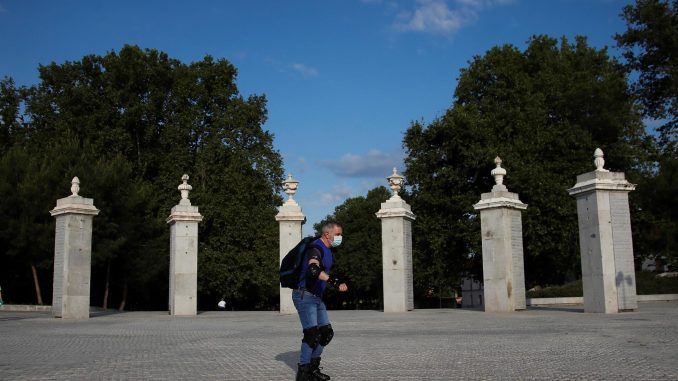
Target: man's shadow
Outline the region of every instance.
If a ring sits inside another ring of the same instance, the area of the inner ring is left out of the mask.
[[[283,362],[289,366],[292,370],[296,371],[297,369],[297,364],[299,357],[299,351],[288,351],[290,352],[285,352],[277,355],[275,358],[277,360]]]

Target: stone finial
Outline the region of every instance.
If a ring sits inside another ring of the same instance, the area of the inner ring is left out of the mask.
[[[283,183],[283,188],[284,192],[288,195],[288,200],[284,203],[290,205],[295,205],[297,204],[293,197],[297,190],[299,182],[293,178],[291,173],[288,173],[288,177]]]
[[[594,152],[594,163],[596,167],[596,171],[601,172],[608,172],[608,170],[604,169],[604,165],[605,163],[603,151],[599,148],[597,148]]]
[[[504,177],[507,173],[507,171],[503,168],[501,166],[502,161],[498,155],[494,160],[495,165],[496,163],[496,168],[495,168],[491,171],[491,175],[494,176],[496,185],[503,185],[503,179]]]
[[[71,182],[71,187],[70,189],[72,193],[73,198],[74,197],[78,196],[78,194],[80,190],[80,185],[79,187],[80,182],[78,177],[77,176],[73,178]]]
[[[187,183],[188,179],[189,181],[189,176],[186,174],[184,174],[181,179],[182,179],[183,183],[178,186],[178,190],[181,192],[181,196],[182,198],[180,202],[181,205],[191,205],[190,201],[188,197],[189,196],[189,192],[192,190],[192,186]]]
[[[394,166],[392,175],[388,177],[387,178],[388,182],[391,189],[393,193],[392,198],[399,198],[398,192],[401,190],[404,181],[404,177],[398,174],[397,175],[397,170]]]

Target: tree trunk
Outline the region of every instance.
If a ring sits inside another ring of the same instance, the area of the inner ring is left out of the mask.
[[[105,285],[105,289],[102,307],[104,310],[107,309],[109,293],[110,275],[110,261],[108,261],[107,264],[106,280]]]
[[[125,281],[123,291],[122,299],[120,305],[118,309],[119,311],[123,311],[125,307],[127,295],[128,288],[127,285],[127,281]]]
[[[36,268],[34,264],[31,264],[31,268],[33,277],[35,290],[36,294],[37,302],[38,305],[43,305],[43,303],[40,286]]]

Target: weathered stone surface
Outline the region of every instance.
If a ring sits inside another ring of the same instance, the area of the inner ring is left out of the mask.
[[[602,151],[596,150],[598,170],[577,176],[577,185],[567,191],[576,198],[578,218],[585,312],[614,313],[621,311],[637,309],[637,302],[630,217],[628,202],[628,193],[636,187],[626,181],[624,173],[610,172],[602,168]]]
[[[167,221],[170,226],[170,262],[169,311],[170,315],[183,316],[195,316],[197,312],[197,282],[198,260],[198,224],[203,218],[199,211],[197,206],[192,206],[188,197],[189,193],[192,188],[187,182],[189,177],[185,174],[182,178],[183,182],[178,188],[182,196],[179,204],[173,207]]]
[[[408,204],[396,194],[381,205],[381,209],[375,214],[382,220],[382,254],[384,301],[384,312],[401,312],[414,310],[413,289],[412,246],[411,223],[416,218]]]
[[[76,194],[79,190],[79,181],[76,176],[73,181],[72,189],[73,195],[57,200],[57,206],[49,213],[56,218],[55,237],[55,247],[52,308],[52,316],[67,319],[85,319],[89,318],[91,275],[91,253],[93,217],[100,212],[93,206],[93,199],[82,197]]]
[[[279,212],[275,219],[279,222],[279,263],[281,263],[285,255],[300,242],[302,235],[302,225],[306,218],[298,205],[284,205],[279,208]],[[287,314],[297,313],[292,301],[292,289],[280,287],[280,313]]]
[[[490,314],[468,309],[435,309],[389,314],[373,311],[329,311],[335,335],[322,357],[323,372],[331,375],[334,380],[678,380],[678,369],[675,364],[678,354],[678,302],[642,303],[638,312],[612,316],[582,313],[580,306],[532,308],[519,314],[495,313]],[[87,321],[61,321],[50,319],[48,314],[31,312],[15,313],[0,311],[0,371],[4,380],[290,380],[294,379],[301,335],[298,318],[294,315],[282,315],[276,312],[208,311],[194,317],[174,318],[158,312],[93,313],[94,318]]]
[[[526,309],[521,211],[528,207],[519,200],[518,194],[509,192],[503,184],[503,177],[507,172],[500,166],[501,160],[498,156],[495,160],[497,167],[492,172],[496,183],[493,187],[491,192],[483,193],[479,202],[473,208],[480,211],[481,225],[484,292],[484,309],[488,312],[507,312]]]
[[[300,242],[302,237],[302,226],[306,219],[300,207],[293,197],[297,193],[299,182],[293,178],[291,172],[283,183],[283,190],[288,195],[288,199],[279,208],[279,212],[275,217],[279,224],[279,263],[281,263],[286,254]],[[279,311],[283,314],[292,314],[297,312],[292,301],[292,289],[280,287],[280,294]]]

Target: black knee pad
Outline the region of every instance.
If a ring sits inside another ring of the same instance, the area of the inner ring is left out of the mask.
[[[303,342],[307,343],[311,348],[315,349],[317,346],[320,340],[320,332],[318,326],[314,326],[303,330],[304,335],[302,341]]]
[[[319,329],[320,336],[319,343],[323,346],[325,346],[329,344],[333,337],[334,333],[331,324],[327,324],[329,325],[320,326]]]

